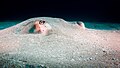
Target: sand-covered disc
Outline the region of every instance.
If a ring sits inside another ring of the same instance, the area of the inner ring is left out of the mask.
[[[32,18],[22,22],[14,26],[7,28],[3,30],[0,30],[0,63],[1,67],[4,67],[8,65],[12,66],[13,65],[17,67],[18,66],[23,67],[23,68],[28,66],[29,67],[30,65],[37,68],[38,67],[58,68],[105,68],[103,67],[112,68],[119,68],[120,66],[120,31],[118,30],[104,30],[86,29],[88,28],[84,29],[79,28],[79,26],[75,24],[70,24],[70,22],[59,18],[41,17],[37,17],[39,18]],[[34,33],[34,28],[33,28],[35,20],[44,20],[49,24],[51,25],[52,29],[52,31],[46,36],[39,34]]]

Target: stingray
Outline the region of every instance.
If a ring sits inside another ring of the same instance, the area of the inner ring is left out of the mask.
[[[0,31],[0,65],[2,65],[1,67],[13,66],[28,67],[39,67],[58,68],[69,68],[92,67],[90,68],[99,67],[116,67],[116,68],[120,66],[120,31],[118,30],[100,30],[90,29],[86,28],[85,30],[80,28],[78,24],[69,24],[74,22],[66,21],[63,19],[57,18],[43,17],[39,17],[37,18],[32,18],[24,21],[14,26],[1,30]],[[52,29],[51,33],[49,35],[45,36],[42,36],[44,35],[34,33],[34,22],[37,20],[44,20],[51,25]]]

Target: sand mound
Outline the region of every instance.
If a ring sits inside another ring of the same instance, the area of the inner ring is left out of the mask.
[[[6,33],[7,34],[14,34],[12,33],[19,34],[26,34],[33,33],[33,29],[34,23],[36,20],[44,20],[48,23],[54,28],[54,26],[56,30],[57,26],[58,28],[61,28],[59,27],[58,26],[61,26],[62,24],[62,23],[66,24],[65,23],[67,24],[68,22],[62,19],[58,18],[55,18],[43,17],[38,18],[40,17],[37,18],[32,18],[22,22],[21,23],[9,28],[2,30],[1,29],[1,33],[5,34]],[[63,26],[63,27],[64,27],[65,26]],[[61,25],[60,25],[60,24],[61,24]],[[5,33],[4,33],[4,32],[5,32]]]
[[[56,18],[41,17],[37,18],[32,18],[22,22],[21,23],[14,26],[0,31],[0,57],[1,57],[0,61],[7,60],[13,61],[12,62],[12,64],[23,66],[26,66],[26,64],[29,64],[34,66],[39,65],[41,65],[52,68],[78,68],[83,67],[87,68],[102,67],[100,68],[107,67],[114,67],[116,68],[120,66],[120,32],[119,30],[115,31],[99,30],[88,29],[84,30],[80,29],[78,26],[62,19]],[[52,32],[47,36],[43,36],[40,34],[34,34],[33,31],[33,25],[35,20],[44,20],[52,26]]]

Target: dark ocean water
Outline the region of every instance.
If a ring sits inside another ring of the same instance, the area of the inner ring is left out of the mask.
[[[106,22],[84,22],[85,26],[88,28],[92,29],[105,30],[120,30],[120,23],[116,23]],[[15,20],[13,21],[4,21],[0,22],[0,30],[13,26],[20,23],[21,22],[23,21],[21,20]]]
[[[13,26],[21,22],[22,21],[4,21],[0,22],[0,30]]]

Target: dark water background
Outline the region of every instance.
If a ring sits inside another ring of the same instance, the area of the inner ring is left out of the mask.
[[[120,8],[119,0],[0,0],[0,30],[17,24],[27,19],[35,17],[49,17],[62,18],[67,21],[83,21],[85,24],[87,28],[98,29],[109,30],[116,29],[114,30],[119,30],[120,28],[120,12],[119,8]]]
[[[61,18],[67,21],[83,21],[85,24],[87,28],[109,30],[116,29],[114,30],[119,30],[120,28],[120,12],[119,8],[120,8],[119,0],[6,0],[1,0],[0,3],[0,30],[17,24],[27,19],[35,17],[50,17]]]

